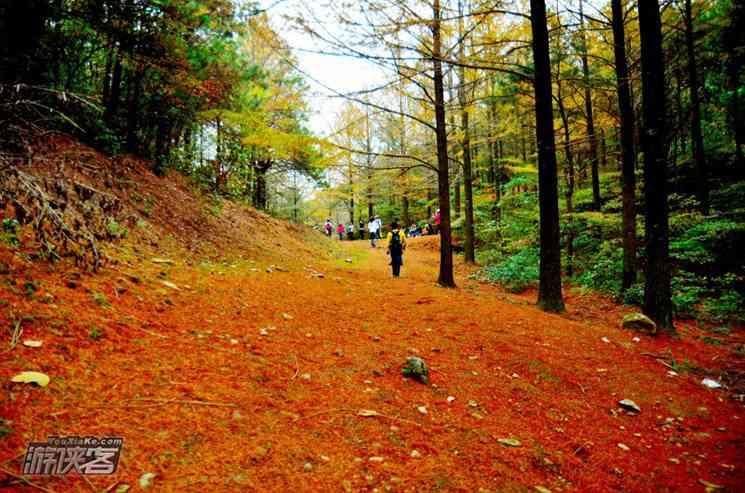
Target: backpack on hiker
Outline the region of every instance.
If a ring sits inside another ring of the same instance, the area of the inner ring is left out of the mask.
[[[389,243],[389,248],[391,255],[401,255],[404,249],[403,244],[401,237],[403,233],[399,230],[395,230],[397,231],[392,231],[390,245]]]

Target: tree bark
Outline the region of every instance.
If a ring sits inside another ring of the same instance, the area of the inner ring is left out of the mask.
[[[701,121],[699,87],[694,46],[694,38],[691,0],[685,0],[685,19],[686,41],[688,60],[688,70],[691,104],[691,134],[695,167],[697,196],[701,211],[705,215],[709,215],[709,192],[702,132]]]
[[[475,263],[473,195],[472,161],[470,135],[468,103],[466,95],[466,86],[465,69],[462,64],[459,69],[459,83],[458,96],[461,109],[461,123],[463,134],[462,146],[463,150],[463,173],[465,208],[464,235],[464,262],[469,263]],[[461,40],[459,44],[459,57],[462,63],[466,62],[465,55],[464,14],[465,16],[464,0],[459,0],[458,4],[459,10],[459,33]]]
[[[669,254],[669,242],[666,134],[665,122],[666,116],[664,70],[664,58],[662,48],[661,22],[658,0],[646,0],[638,3],[638,8],[641,44],[643,112],[642,148],[644,153],[646,248],[646,273],[644,297],[644,312],[657,323],[662,330],[675,331],[672,321],[671,283],[671,268]]]
[[[545,5],[545,0],[530,0],[531,12],[532,44],[535,71],[533,83],[535,95],[536,129],[539,176],[540,240],[540,271],[538,304],[540,308],[547,311],[560,312],[565,309],[562,295],[557,172],[555,149],[548,34]]]
[[[139,145],[137,134],[137,130],[139,119],[139,110],[140,98],[142,90],[142,81],[145,73],[138,69],[130,84],[133,86],[130,90],[130,98],[128,104],[126,143],[128,151],[132,153],[137,153]]]
[[[620,134],[621,138],[623,224],[623,248],[624,252],[622,290],[623,292],[636,282],[636,214],[635,195],[636,179],[635,175],[636,163],[636,155],[634,147],[634,113],[629,84],[629,74],[626,53],[624,18],[624,0],[612,0],[612,23],[614,42],[615,70],[616,74],[619,111],[621,122]]]
[[[267,159],[265,160],[260,160],[256,162],[254,167],[255,171],[254,203],[254,207],[260,210],[266,210],[267,204],[266,177],[266,172],[270,169],[273,164],[271,160]]]
[[[599,211],[601,207],[598,160],[597,143],[594,126],[594,120],[591,89],[589,73],[589,63],[588,58],[584,16],[583,11],[583,1],[580,0],[579,4],[580,16],[582,50],[581,54],[584,88],[585,110],[587,129],[587,134],[590,147],[590,158],[593,196],[593,209]]]
[[[455,287],[451,238],[449,174],[449,163],[447,146],[446,121],[443,76],[442,70],[441,21],[441,15],[440,0],[434,0],[432,29],[433,39],[432,59],[433,65],[433,78],[435,93],[435,118],[438,171],[438,194],[441,218],[441,223],[439,228],[440,238],[440,265],[438,283],[445,287]]]

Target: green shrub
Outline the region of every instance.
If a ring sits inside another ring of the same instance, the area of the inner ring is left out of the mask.
[[[616,296],[620,295],[623,269],[623,249],[613,242],[605,241],[600,246],[599,250],[589,261],[585,262],[582,271],[576,278],[577,282],[583,286],[607,295]]]
[[[119,239],[126,238],[129,232],[128,228],[121,225],[115,220],[112,218],[110,218],[107,224],[107,229],[109,236],[115,239]]]
[[[2,230],[0,233],[0,241],[7,244],[11,246],[19,246],[18,229],[19,231],[20,226],[19,222],[15,219],[5,218],[2,222]]]
[[[730,321],[740,321],[745,319],[745,296],[734,290],[729,290],[722,292],[721,296],[708,298],[703,302],[703,312],[707,318],[717,322]]]
[[[687,271],[681,271],[673,277],[671,282],[673,311],[675,316],[681,318],[693,318],[697,313],[702,297],[706,295],[705,280]]]
[[[644,296],[644,285],[640,283],[635,283],[626,290],[623,295],[623,304],[630,306],[640,306],[643,304]]]
[[[536,284],[539,278],[539,250],[535,247],[528,247],[508,257],[498,264],[492,266],[488,266],[482,269],[484,277],[489,281],[499,283],[506,289],[511,292],[518,293]]]

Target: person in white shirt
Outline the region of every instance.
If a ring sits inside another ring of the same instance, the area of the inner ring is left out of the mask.
[[[376,240],[378,237],[378,233],[380,228],[380,224],[376,218],[371,217],[369,221],[367,226],[370,239],[371,245],[374,249],[376,246]]]

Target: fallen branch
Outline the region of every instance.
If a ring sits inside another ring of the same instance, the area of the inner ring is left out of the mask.
[[[667,356],[659,355],[652,353],[644,352],[639,354],[641,354],[641,355],[653,358],[663,365],[671,370],[676,371],[675,367],[670,364],[666,361],[668,357]]]
[[[343,408],[339,408],[337,409],[332,409],[320,411],[305,416],[299,417],[292,421],[295,422],[325,414],[338,413],[351,413],[359,417],[378,417],[400,422],[406,423],[421,427],[421,424],[414,421],[407,420],[407,419],[390,416],[375,411],[361,410],[357,411],[353,409]]]
[[[216,402],[210,401],[188,400],[169,399],[153,398],[137,398],[132,400],[165,404],[174,403],[181,404],[200,405],[204,406],[223,407],[238,407],[238,405],[233,403]]]
[[[291,379],[292,380],[293,380],[298,376],[299,372],[299,365],[297,357],[293,354],[293,357],[295,361],[295,368],[296,366],[295,372]]]

